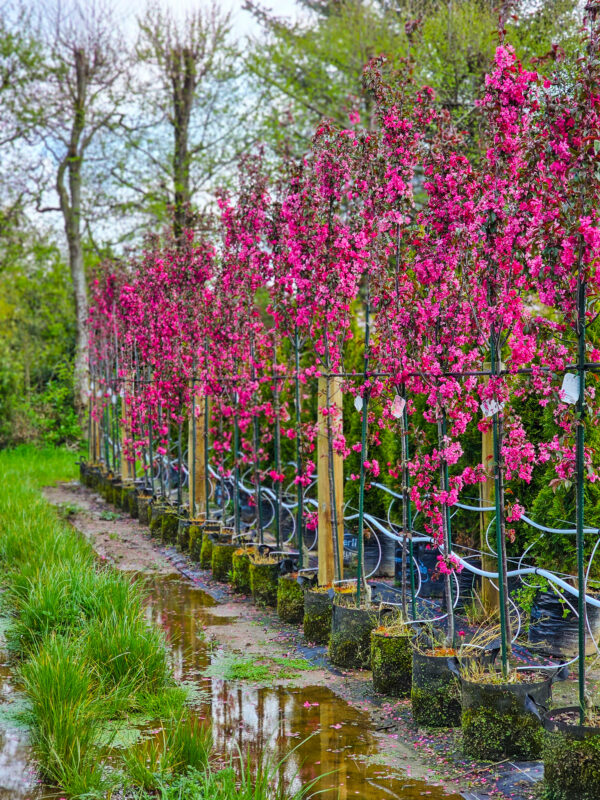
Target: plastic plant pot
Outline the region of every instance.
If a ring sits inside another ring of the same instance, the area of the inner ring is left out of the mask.
[[[448,664],[448,654],[439,655],[422,653],[413,644],[411,701],[413,717],[417,725],[425,727],[458,727],[461,723],[461,689],[458,677],[450,671]]]
[[[153,502],[151,506],[151,514],[149,524],[150,531],[153,535],[157,535],[162,532],[162,519],[167,507],[167,504],[163,502]]]
[[[536,760],[542,755],[543,731],[539,716],[526,706],[535,708],[535,704],[546,706],[550,698],[552,682],[551,678],[544,676],[543,680],[526,683],[491,683],[462,680],[462,714],[463,748],[465,755],[479,760],[498,761],[506,758],[520,760]]]
[[[211,568],[212,558],[213,540],[210,533],[207,533],[205,529],[203,530],[199,561],[201,569],[208,570]]]
[[[232,562],[233,554],[238,546],[227,542],[213,542],[211,562],[213,577],[216,580],[223,583],[229,582],[230,576],[232,569]]]
[[[178,515],[176,510],[171,508],[165,511],[162,516],[161,525],[161,536],[163,543],[172,544],[176,543],[178,526]]]
[[[137,502],[138,510],[138,521],[144,525],[149,525],[150,517],[149,517],[151,502],[152,504],[152,496],[145,494],[138,494]]]
[[[232,560],[232,586],[235,591],[242,594],[250,594],[251,590],[250,583],[250,555],[249,551],[243,548],[239,548],[233,551]]]
[[[371,655],[371,631],[379,625],[379,611],[371,608],[358,608],[352,605],[342,605],[337,599],[333,604],[331,635],[329,643],[329,657],[332,663],[337,666],[358,669],[366,669],[370,667]]]
[[[304,613],[304,591],[297,581],[297,575],[293,573],[279,578],[277,590],[277,612],[281,621],[293,624],[298,624],[303,621]]]
[[[112,502],[114,506],[118,508],[122,508],[122,504],[121,500],[122,496],[122,483],[120,479],[116,478],[112,480]]]
[[[307,641],[319,645],[328,645],[331,634],[333,602],[326,589],[307,589],[304,594],[304,611],[303,622],[304,636]]]
[[[544,735],[543,746],[544,778],[544,798],[548,800],[597,800],[600,796],[600,727],[579,724],[579,707],[554,708],[543,716]],[[596,708],[594,713],[599,714],[600,709]]]
[[[394,697],[403,698],[410,696],[412,683],[412,652],[411,637],[408,632],[400,634],[388,633],[383,629],[376,629],[371,632],[371,667],[373,675],[373,689],[378,693]]]
[[[196,562],[200,561],[202,541],[202,529],[200,521],[192,520],[188,530],[188,547],[191,559]]]
[[[531,610],[531,622],[528,633],[529,642],[536,645],[536,650],[545,655],[556,656],[562,659],[568,659],[578,654],[578,619],[571,609],[559,600],[558,596],[553,592],[540,591],[535,598]],[[600,641],[600,608],[588,604],[587,617],[590,633],[586,641],[586,655],[596,654],[595,642]]]
[[[250,587],[254,602],[259,605],[276,606],[277,602],[277,592],[279,573],[279,560],[265,560],[257,561],[250,559],[249,569]]]
[[[177,547],[183,552],[187,552],[189,549],[189,530],[192,523],[190,519],[186,517],[178,517],[177,542]]]

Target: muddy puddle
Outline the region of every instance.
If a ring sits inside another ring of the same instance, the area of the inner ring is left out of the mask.
[[[224,762],[250,752],[252,758],[267,752],[275,764],[281,762],[279,777],[284,783],[295,788],[320,777],[317,787],[323,800],[346,800],[350,798],[369,800],[432,798],[460,800],[458,795],[448,795],[441,789],[410,777],[410,764],[406,763],[406,775],[395,773],[382,763],[380,743],[372,730],[368,714],[350,705],[324,686],[258,685],[248,681],[229,681],[219,676],[219,663],[224,657],[223,650],[212,645],[205,632],[206,626],[225,625],[232,619],[215,614],[216,601],[203,591],[176,577],[154,578],[149,584],[150,598],[148,617],[164,629],[173,655],[175,679],[198,686],[195,714],[211,725],[216,753]],[[26,731],[18,721],[24,703],[8,664],[3,660],[0,664],[0,800],[37,800],[59,796],[39,786]],[[249,638],[258,633],[250,630]]]
[[[446,793],[442,789],[410,778],[410,763],[406,775],[397,774],[381,763],[379,742],[372,730],[369,715],[354,707],[323,686],[307,686],[300,689],[284,685],[258,686],[246,681],[228,681],[216,676],[205,678],[203,673],[217,671],[222,651],[212,648],[203,628],[217,624],[227,624],[228,620],[211,612],[216,602],[203,591],[177,579],[159,579],[151,584],[151,605],[148,614],[165,629],[173,654],[177,680],[197,682],[208,695],[197,713],[211,724],[216,751],[225,759],[240,752],[255,755],[268,752],[276,764],[293,749],[280,768],[281,778],[297,787],[323,775],[317,787],[323,800],[344,800],[357,797],[366,800],[433,798],[460,798]],[[256,631],[249,631],[249,637],[258,635]]]

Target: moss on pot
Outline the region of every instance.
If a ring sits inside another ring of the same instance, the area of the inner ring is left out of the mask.
[[[164,543],[175,543],[177,538],[178,522],[177,512],[174,510],[169,510],[162,515],[161,528],[161,538]]]
[[[145,494],[140,494],[137,499],[138,513],[138,519],[141,524],[145,525],[149,525],[150,519],[150,511],[152,500],[152,496]]]
[[[232,562],[233,554],[237,548],[237,545],[224,542],[213,543],[211,564],[213,576],[215,580],[225,583],[229,581],[232,568]]]
[[[251,559],[249,567],[250,587],[254,602],[260,605],[276,606],[277,602],[277,591],[279,571],[279,561],[265,558],[259,561]]]
[[[189,548],[189,531],[191,523],[189,519],[180,517],[178,520],[177,539],[177,547],[183,552],[187,552]]]
[[[202,537],[202,527],[195,521],[193,521],[188,530],[188,546],[190,555],[193,561],[199,562],[201,553]]]
[[[250,558],[249,551],[243,548],[239,548],[233,551],[232,560],[232,586],[235,591],[244,594],[248,594],[251,592],[250,581]]]
[[[377,629],[371,632],[371,667],[373,674],[373,685],[376,692],[396,697],[410,697],[412,682],[412,650],[409,633],[391,635],[384,629]]]
[[[151,507],[151,513],[149,525],[151,533],[155,535],[162,532],[162,518],[165,513],[166,507],[164,503],[153,503]]]
[[[203,532],[199,563],[202,569],[207,570],[211,568],[213,544],[212,538],[205,532]]]
[[[297,575],[293,574],[279,577],[277,589],[277,612],[280,619],[285,622],[293,624],[297,624],[303,621],[304,611],[304,591],[301,586],[297,583]]]
[[[332,601],[328,594],[326,589],[308,589],[304,595],[304,606],[303,627],[305,639],[309,642],[319,645],[328,645],[331,633],[332,615]]]
[[[112,488],[111,499],[113,505],[117,508],[121,508],[122,485],[120,481],[113,480],[112,484]]]
[[[566,711],[572,722],[563,723],[544,733],[543,746],[544,776],[544,788],[542,794],[543,800],[597,800],[600,796],[600,727],[579,726],[578,708],[557,709],[548,715],[546,719],[556,712]]]
[[[128,510],[131,518],[138,518],[138,494],[136,489],[130,489],[128,496]]]
[[[473,681],[462,680],[462,714],[463,748],[465,754],[478,760],[493,761],[509,758],[520,760],[537,760],[542,753],[543,731],[539,718],[525,708],[525,699],[528,694],[539,704],[547,704],[550,697],[551,684],[548,680],[529,683],[477,683]]]
[[[412,676],[411,699],[413,717],[418,726],[429,727],[458,727],[461,723],[461,713],[462,709],[460,681],[448,668],[448,655],[424,655],[413,648],[412,659]]]
[[[332,625],[329,646],[329,658],[336,666],[359,669],[366,669],[370,667],[371,647],[370,640],[371,632],[378,624],[378,613],[375,609],[367,608],[358,608],[352,605],[339,605],[339,601],[333,604]]]

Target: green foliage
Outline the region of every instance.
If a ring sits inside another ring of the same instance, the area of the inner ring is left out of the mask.
[[[18,238],[18,245],[0,247],[0,447],[27,441],[44,442],[55,445],[64,443],[73,444],[80,438],[81,432],[73,406],[73,361],[76,329],[69,272],[56,246],[25,225]]]
[[[544,785],[542,796],[545,800],[595,800],[600,794],[600,735],[598,729],[595,734],[582,738],[566,733],[556,733],[546,734],[543,747],[544,775]]]
[[[366,128],[372,121],[372,100],[363,82],[363,69],[372,57],[384,54],[391,65],[400,65],[405,58],[411,59],[417,85],[429,84],[463,130],[468,129],[476,139],[479,135],[475,98],[479,96],[498,41],[498,21],[502,4],[493,0],[458,0],[452,3],[438,3],[427,0],[404,0],[394,4],[364,0],[344,0],[336,3],[308,4],[316,12],[293,23],[264,11],[258,3],[250,3],[267,35],[265,41],[257,44],[247,57],[247,69],[259,79],[271,102],[264,104],[263,130],[276,153],[304,151],[315,126],[323,116],[346,126],[349,110],[356,108]],[[506,37],[524,61],[545,56],[555,42],[570,52],[575,46],[579,16],[576,0],[559,0],[533,4],[522,1],[511,6],[511,14],[506,21]],[[287,116],[281,113],[281,107],[289,110]],[[536,65],[543,70],[547,62]]]

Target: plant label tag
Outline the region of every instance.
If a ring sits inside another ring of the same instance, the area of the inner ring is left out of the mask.
[[[354,405],[355,409],[359,412],[362,411],[363,405],[363,398],[359,395],[357,395],[354,400]]]
[[[566,373],[564,376],[560,394],[562,401],[568,404],[574,404],[578,401],[580,389],[579,384],[579,378],[577,374],[571,373]]]
[[[496,400],[494,398],[485,400],[481,404],[481,410],[485,417],[491,417],[502,410],[504,406],[504,403],[500,403]]]
[[[391,415],[396,419],[398,419],[402,416],[406,403],[405,399],[399,396],[401,395],[396,395],[392,403],[390,411]]]

